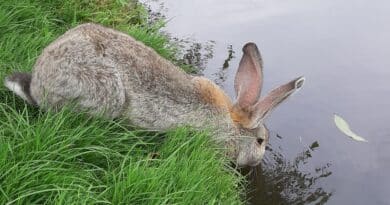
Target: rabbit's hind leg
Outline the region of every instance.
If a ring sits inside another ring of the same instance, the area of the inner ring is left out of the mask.
[[[41,107],[60,108],[66,105],[70,104],[76,111],[83,110],[93,115],[102,115],[109,118],[115,118],[123,114],[123,109],[125,101],[125,91],[121,80],[114,68],[106,68],[94,67],[86,65],[79,67],[73,65],[68,67],[68,69],[51,69],[50,75],[43,69],[37,69],[33,76],[32,83],[32,95],[37,98]]]

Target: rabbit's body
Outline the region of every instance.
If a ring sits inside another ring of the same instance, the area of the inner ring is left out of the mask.
[[[81,108],[85,108],[96,114],[101,113],[111,118],[122,117],[127,118],[137,126],[160,130],[164,130],[179,124],[196,124],[201,119],[207,119],[214,114],[217,114],[219,109],[227,109],[226,105],[217,104],[213,107],[209,102],[214,98],[213,92],[219,92],[222,97],[228,99],[220,89],[208,80],[201,77],[194,77],[187,74],[168,61],[159,56],[155,51],[135,40],[131,37],[120,32],[94,24],[84,24],[67,32],[61,37],[45,48],[35,64],[30,88],[32,97],[38,105],[46,103],[52,107],[60,107],[72,101],[76,101]]]
[[[125,34],[96,24],[84,24],[70,30],[48,46],[43,52],[35,64],[31,78],[26,74],[16,74],[9,76],[6,80],[6,86],[28,101],[41,107],[60,108],[69,103],[75,103],[78,109],[86,110],[94,115],[101,114],[109,118],[125,118],[137,126],[154,130],[164,130],[181,125],[189,125],[199,128],[209,127],[215,130],[214,137],[229,147],[228,154],[239,161],[238,164],[258,164],[264,152],[266,142],[268,138],[265,128],[259,120],[252,120],[252,114],[246,115],[253,109],[242,105],[248,104],[246,97],[257,98],[259,94],[246,93],[241,97],[242,107],[239,103],[233,104],[223,90],[206,78],[192,76],[187,74],[167,60],[159,56],[155,51]],[[254,81],[250,84],[242,83],[242,87],[261,87],[261,61],[257,48],[254,44],[248,44],[244,50],[244,56],[241,64],[247,67],[246,58],[260,62],[254,64],[254,68],[260,71],[242,78],[251,81],[250,76],[258,75],[259,82]],[[248,136],[257,135],[263,133],[262,139],[263,145],[256,137],[248,139]],[[298,87],[295,81],[287,88],[293,91]],[[253,68],[239,68],[245,71]],[[270,99],[266,106],[276,99]],[[241,149],[248,149],[242,153]],[[239,82],[244,81],[235,79]]]

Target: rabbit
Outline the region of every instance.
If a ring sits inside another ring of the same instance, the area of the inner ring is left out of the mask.
[[[256,166],[261,162],[269,139],[268,131],[264,124],[265,117],[269,115],[270,111],[282,102],[301,87],[305,81],[304,77],[297,78],[271,91],[267,96],[260,98],[260,93],[263,81],[263,62],[259,51],[255,43],[248,43],[243,46],[243,54],[235,77],[234,86],[237,97],[234,103],[221,88],[207,78],[189,75],[169,61],[160,56],[153,50],[126,34],[94,23],[86,23],[69,30],[45,48],[35,63],[32,73],[14,73],[5,78],[5,86],[27,102],[43,109],[59,109],[69,103],[75,103],[77,109],[85,110],[92,115],[102,114],[109,119],[117,118],[126,119],[133,125],[152,130],[164,131],[182,125],[188,125],[198,129],[211,129],[212,140],[222,147],[228,157],[238,166]]]

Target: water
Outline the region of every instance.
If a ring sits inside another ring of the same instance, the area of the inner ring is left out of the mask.
[[[390,133],[390,41],[390,2],[383,0],[370,1],[366,0],[343,1],[333,0],[324,1],[316,0],[241,0],[183,1],[165,0],[163,12],[169,20],[166,31],[179,38],[189,38],[208,46],[205,53],[200,47],[196,59],[203,59],[204,75],[214,80],[222,86],[230,96],[234,98],[233,81],[235,72],[242,53],[241,49],[244,43],[250,41],[255,42],[260,49],[265,63],[264,73],[265,77],[264,93],[276,86],[303,74],[307,80],[303,89],[271,114],[267,124],[271,131],[271,140],[268,153],[261,166],[250,171],[251,184],[248,199],[253,204],[390,204]],[[334,126],[333,113],[341,115],[349,122],[353,130],[367,139],[368,143],[356,142],[345,136]],[[159,7],[160,1],[147,1],[155,9]],[[199,53],[208,55],[199,56]]]

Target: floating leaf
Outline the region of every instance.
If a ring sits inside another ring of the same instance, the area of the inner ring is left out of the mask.
[[[339,129],[342,132],[346,135],[353,139],[354,140],[358,141],[367,142],[367,140],[360,136],[359,136],[353,132],[350,128],[348,124],[344,119],[339,116],[335,114],[334,115],[334,121],[336,125]]]

